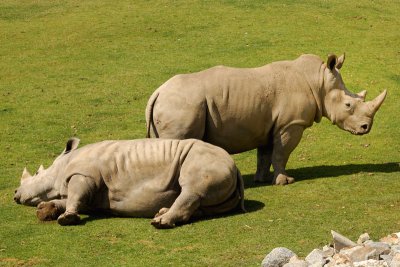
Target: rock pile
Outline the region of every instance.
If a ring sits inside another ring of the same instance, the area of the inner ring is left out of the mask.
[[[320,249],[315,249],[304,259],[300,259],[295,253],[288,249],[282,247],[273,249],[263,260],[261,266],[266,267],[347,267],[400,267],[400,232],[389,235],[385,237],[381,238],[379,242],[371,240],[367,233],[361,235],[356,243],[334,231],[331,231],[333,237],[333,241],[331,245],[327,245]]]

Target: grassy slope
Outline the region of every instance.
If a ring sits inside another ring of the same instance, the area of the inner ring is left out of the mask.
[[[398,105],[399,101],[400,66],[399,5],[394,1],[347,1],[341,4],[337,1],[298,3],[291,1],[221,1],[154,1],[150,4],[146,1],[5,1],[0,2],[0,152],[0,265],[102,265],[243,266],[258,265],[266,253],[276,246],[287,246],[303,256],[313,248],[329,241],[329,230],[334,229],[355,239],[365,230],[376,238],[400,229],[399,165],[400,158]],[[33,171],[42,163],[48,166],[70,136],[79,136],[84,144],[106,139],[141,138],[145,133],[144,108],[148,97],[155,88],[176,73],[193,72],[218,64],[242,67],[259,66],[275,60],[292,59],[303,53],[313,53],[324,57],[330,52],[340,53],[344,51],[348,54],[342,73],[348,88],[355,91],[367,89],[371,98],[384,88],[389,89],[388,97],[377,116],[372,132],[368,136],[356,137],[339,130],[326,120],[307,130],[301,143],[291,157],[288,168],[299,182],[285,188],[254,184],[251,179],[255,169],[255,151],[233,156],[246,179],[246,204],[250,212],[206,220],[165,231],[154,230],[147,219],[108,218],[86,218],[85,225],[74,227],[60,227],[55,223],[40,223],[35,219],[35,208],[18,206],[11,201],[24,165]]]

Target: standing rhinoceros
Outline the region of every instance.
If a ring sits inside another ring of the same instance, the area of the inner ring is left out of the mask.
[[[322,116],[326,117],[340,128],[358,135],[367,134],[371,129],[373,118],[386,96],[386,90],[373,100],[365,103],[366,90],[355,95],[347,90],[339,72],[345,59],[344,55],[338,58],[334,55],[329,55],[326,65],[319,57],[313,55],[303,55],[295,60],[275,62],[258,68],[247,68],[243,69],[218,66],[200,72],[175,76],[159,87],[151,96],[146,107],[147,137],[174,138],[178,139],[193,138],[200,139],[223,148],[230,153],[238,153],[257,148],[257,171],[254,178],[256,182],[271,180],[273,184],[283,184],[292,183],[294,179],[288,176],[285,169],[289,156],[301,139],[304,129],[321,120]],[[272,163],[274,171],[273,177],[269,172]]]
[[[78,149],[79,139],[72,138],[67,143],[65,150],[59,155],[47,170],[42,165],[33,177],[25,169],[21,179],[21,185],[16,191],[14,199],[17,203],[34,206],[38,205],[37,216],[42,220],[57,220],[60,225],[78,224],[80,220],[78,212],[93,210],[109,212],[116,215],[135,217],[154,217],[151,223],[158,228],[174,227],[176,222],[185,222],[193,215],[210,215],[229,211],[239,206],[243,209],[243,180],[230,155],[220,148],[195,139],[183,140],[172,140],[150,139],[123,141],[108,141],[87,145]]]

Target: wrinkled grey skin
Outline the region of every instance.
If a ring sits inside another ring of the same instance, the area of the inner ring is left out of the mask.
[[[193,216],[210,215],[226,212],[240,206],[244,211],[243,200],[243,180],[230,155],[220,148],[195,139],[178,140],[147,139],[123,141],[105,141],[88,145],[78,149],[79,139],[73,138],[68,141],[65,149],[47,170],[42,165],[33,177],[25,169],[21,179],[21,185],[16,191],[14,199],[17,203],[33,206],[38,205],[37,215],[40,220],[57,220],[60,225],[78,224],[80,220],[79,213],[91,210],[109,212],[116,215],[134,217],[154,217],[152,224],[158,228],[167,228],[174,227],[176,222],[185,223]]]
[[[373,100],[365,103],[366,90],[355,95],[347,90],[339,72],[345,59],[344,55],[338,58],[331,54],[325,64],[317,55],[303,55],[295,60],[275,62],[258,68],[233,68],[222,66],[214,67],[197,73],[176,75],[158,88],[149,99],[146,109],[147,137],[173,138],[178,139],[195,138],[200,139],[223,148],[230,153],[238,153],[256,148],[258,157],[255,181],[270,181],[274,184],[290,184],[295,180],[287,175],[285,168],[290,155],[299,142],[305,128],[312,126],[313,122],[319,122],[323,116],[342,129],[357,135],[367,134],[371,129],[374,116],[385,98],[386,90]],[[271,176],[270,172],[271,163],[275,172]]]

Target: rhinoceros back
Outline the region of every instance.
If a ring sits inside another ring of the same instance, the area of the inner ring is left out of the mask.
[[[115,213],[130,216],[153,216],[155,211],[160,208],[161,203],[157,204],[159,202],[172,202],[179,192],[179,187],[177,180],[179,174],[179,170],[186,156],[193,144],[196,140],[180,140],[144,139],[142,140],[110,141],[104,141],[99,143],[88,145],[74,151],[70,161],[66,168],[67,176],[71,176],[74,174],[81,174],[97,180],[99,185],[103,187],[102,191],[104,195],[98,197],[99,204],[100,208],[109,209]],[[154,209],[149,208],[150,202],[153,202]]]

